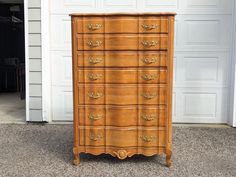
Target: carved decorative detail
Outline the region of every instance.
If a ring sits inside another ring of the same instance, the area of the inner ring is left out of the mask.
[[[114,153],[118,158],[122,160],[128,157],[129,154],[130,153],[125,150],[119,150],[116,152],[115,150]]]

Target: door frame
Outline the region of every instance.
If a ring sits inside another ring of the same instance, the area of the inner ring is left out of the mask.
[[[30,121],[29,112],[29,52],[29,44],[28,39],[29,41],[28,26],[28,0],[24,0],[24,28],[25,50],[25,104],[26,118],[25,122]]]
[[[51,75],[50,69],[51,71],[50,64],[50,51],[49,47],[50,37],[49,17],[50,13],[49,8],[49,3],[50,2],[41,0],[41,28],[42,50],[42,111],[43,121],[50,122],[52,121],[52,113],[51,106],[52,102],[51,91]],[[234,2],[233,9],[233,30],[231,58],[232,68],[231,67],[229,90],[229,97],[228,101],[229,105],[228,124],[234,127],[236,127],[236,2]],[[26,1],[28,0],[23,0]]]
[[[230,84],[229,99],[229,106],[230,104],[229,111],[229,117],[228,124],[232,126],[232,127],[236,127],[236,2],[234,2],[233,9],[234,9],[233,14],[233,26],[232,43],[232,53],[231,58],[232,68]]]
[[[51,88],[51,77],[50,58],[50,43],[49,45],[50,40],[50,36],[49,19],[50,12],[49,9],[49,1],[47,1],[41,0],[41,40],[42,60],[42,120],[46,122],[51,122],[52,120],[52,108],[51,103],[52,105]]]

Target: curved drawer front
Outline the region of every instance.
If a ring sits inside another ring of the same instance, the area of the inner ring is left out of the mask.
[[[155,128],[137,128],[139,127],[133,128],[113,128],[115,127],[107,128],[103,127],[99,128],[87,127],[85,128],[81,127],[79,128],[80,132],[80,140],[79,138],[80,145],[93,146],[105,146],[126,147],[134,147],[132,146],[141,147],[164,147],[165,145],[165,131],[163,130],[159,130]]]
[[[95,51],[86,51],[84,52],[78,52],[77,55],[77,61],[78,67],[84,67],[82,66],[89,67],[104,67],[102,66],[111,67],[139,67],[137,66],[144,67],[154,67],[161,66],[166,67],[167,65],[167,53],[165,52],[158,52],[149,51],[151,52],[146,52],[138,51],[140,52],[124,51],[118,51],[120,52],[114,51],[105,51],[103,52],[99,51],[93,52]]]
[[[166,111],[165,107],[149,106],[100,106],[102,105],[94,107],[95,106],[79,106],[78,110],[79,114],[78,112],[79,125],[94,126],[119,126],[117,127],[124,126],[165,126],[165,123]]]
[[[164,17],[150,16],[143,17],[133,16],[113,16],[109,17],[83,17],[77,18],[76,23],[76,27],[77,33],[168,33],[168,18]]]
[[[141,70],[133,69],[95,69],[82,69],[78,70],[78,77],[79,83],[127,83],[131,84],[136,83],[167,83],[167,70],[161,69],[146,69]]]
[[[163,86],[149,85],[123,85],[119,84],[101,85],[93,84],[95,85],[90,84],[82,85],[84,84],[79,84],[79,94],[78,96],[79,104],[83,105],[84,104],[104,104],[121,105],[132,104],[130,105],[143,104],[148,104],[146,105],[155,104],[166,104],[167,102],[167,87]]]
[[[77,50],[167,50],[168,46],[168,35],[164,34],[160,34],[156,35],[152,34],[142,34],[138,35],[134,34],[104,34],[106,35],[98,34],[95,35],[91,34],[79,34],[77,37]]]

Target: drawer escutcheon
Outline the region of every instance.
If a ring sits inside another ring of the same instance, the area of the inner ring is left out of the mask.
[[[99,40],[95,41],[89,41],[88,40],[87,45],[92,48],[98,47],[102,45],[102,41],[97,41]]]
[[[141,76],[143,79],[143,80],[148,81],[154,80],[157,79],[157,75],[155,74],[149,74],[151,75],[147,74],[145,74]]]
[[[88,60],[89,63],[92,64],[97,64],[102,62],[104,60],[101,58],[95,58],[89,57]]]
[[[104,76],[101,74],[92,74],[90,73],[86,76],[90,79],[88,80],[95,81],[100,79]]]
[[[153,93],[155,94],[147,93],[145,93],[141,95],[144,97],[144,98],[149,100],[154,98],[157,97],[157,94]]]
[[[155,115],[143,115],[141,116],[142,118],[143,119],[147,121],[151,121],[157,118]]]
[[[102,97],[103,95],[103,93],[97,92],[98,93],[90,92],[89,91],[88,96],[92,99],[98,99]]]
[[[88,117],[91,121],[95,121],[99,120],[103,118],[103,115],[97,114],[99,115],[95,115],[91,113],[88,115]]]
[[[95,25],[91,24],[87,24],[87,29],[91,31],[100,30],[98,29],[102,28],[102,24],[93,24]]]
[[[91,141],[98,141],[102,139],[104,137],[101,135],[96,135],[91,133],[89,137]]]
[[[151,30],[159,28],[159,25],[157,24],[149,24],[151,25],[147,24],[142,24],[143,29],[147,30]]]
[[[143,58],[142,61],[146,64],[151,64],[156,63],[158,59],[156,58],[149,58],[151,59],[147,58]]]
[[[153,41],[155,40],[151,41],[142,41],[141,44],[145,47],[153,47],[159,44],[159,41]]]
[[[152,142],[157,138],[154,136],[150,136],[144,135],[139,137],[145,142]]]

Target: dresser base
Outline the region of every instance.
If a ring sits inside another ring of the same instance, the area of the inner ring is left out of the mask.
[[[146,156],[150,156],[157,155],[166,154],[166,166],[169,167],[171,166],[172,160],[171,162],[172,151],[167,149],[163,147],[153,148],[146,148],[142,147],[136,148],[126,148],[108,147],[87,147],[84,146],[80,147],[75,147],[73,148],[74,158],[74,162],[73,160],[74,165],[79,165],[80,163],[80,153],[88,153],[94,155],[109,154],[120,159],[121,160],[123,160],[134,155],[142,154],[142,155]]]

